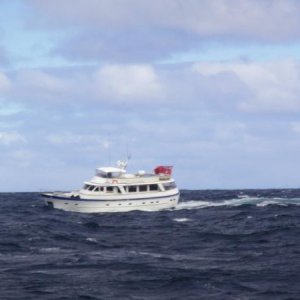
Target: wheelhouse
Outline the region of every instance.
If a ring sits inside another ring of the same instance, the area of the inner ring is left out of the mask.
[[[85,184],[82,189],[86,191],[98,193],[131,193],[145,193],[161,191],[165,191],[169,190],[176,189],[176,183],[173,181],[165,183],[162,184],[160,183],[142,184],[138,184],[110,185],[100,186],[89,184]]]

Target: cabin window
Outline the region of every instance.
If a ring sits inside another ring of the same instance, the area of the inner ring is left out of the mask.
[[[149,187],[150,187],[150,191],[157,191],[158,189],[158,185],[156,184],[150,184]]]
[[[88,190],[89,186],[90,185],[85,184],[83,188],[84,190]]]
[[[107,176],[108,178],[107,173],[98,172],[97,175],[98,177],[107,178]]]
[[[169,183],[164,183],[164,186],[165,190],[169,190],[177,188],[176,187],[176,183],[174,182],[167,182]]]
[[[106,188],[106,192],[109,193],[121,193],[121,189],[120,191],[119,187],[113,186],[107,186]],[[102,190],[100,191],[103,191],[103,187],[101,187]]]
[[[111,193],[114,191],[114,187],[110,186],[109,186],[106,188],[106,192]]]
[[[128,192],[137,192],[137,186],[128,186]]]
[[[100,170],[97,170],[96,174],[98,177],[107,178],[116,178],[120,177],[122,173],[120,172],[104,172]]]
[[[89,191],[93,191],[95,187],[96,186],[90,185],[88,188]]]
[[[139,191],[142,192],[146,192],[147,190],[147,185],[140,185],[139,187]]]
[[[102,192],[103,191],[103,187],[98,187],[100,186],[96,187],[94,191],[96,192],[100,192],[101,191]]]

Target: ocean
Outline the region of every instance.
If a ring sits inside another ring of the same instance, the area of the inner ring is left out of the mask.
[[[194,299],[237,299],[241,300],[252,299],[300,299],[300,189],[284,189],[277,190],[182,190],[179,206],[174,210],[155,212],[144,212],[136,211],[124,213],[86,214],[66,212],[45,207],[38,193],[0,193],[0,299],[123,299],[149,300]]]

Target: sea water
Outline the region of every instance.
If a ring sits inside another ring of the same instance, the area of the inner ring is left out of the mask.
[[[144,212],[136,211],[124,213],[85,214],[67,212],[49,208],[44,205],[37,193],[12,193],[0,194],[0,299],[136,299],[140,300],[177,299],[300,299],[300,190],[272,190],[216,191],[181,191],[180,203],[176,209],[157,212]]]

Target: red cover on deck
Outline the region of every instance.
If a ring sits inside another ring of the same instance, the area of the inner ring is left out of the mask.
[[[154,169],[155,174],[160,175],[158,174],[170,175],[172,174],[172,170],[173,166],[159,166]]]

